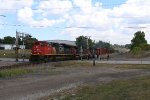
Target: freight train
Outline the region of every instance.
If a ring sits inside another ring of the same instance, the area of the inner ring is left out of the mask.
[[[43,61],[45,62],[58,60],[69,59],[74,59],[78,58],[79,55],[77,55],[77,51],[76,51],[77,49],[75,45],[73,45],[65,43],[52,42],[46,41],[37,41],[33,44],[35,45],[32,47],[30,59],[29,58],[30,62],[36,61],[38,62]]]
[[[46,62],[60,60],[65,60],[78,59],[82,56],[83,60],[85,58],[87,58],[88,59],[93,57],[93,50],[82,50],[82,55],[81,54],[81,50],[78,49],[74,41],[58,40],[60,41],[52,40],[54,41],[50,40],[52,41],[37,41],[35,42],[33,47],[32,47],[30,59],[29,58],[30,62],[44,62],[42,61]],[[107,50],[105,49],[97,49],[99,48],[95,49],[95,51],[94,51],[96,55],[105,54],[107,53]]]

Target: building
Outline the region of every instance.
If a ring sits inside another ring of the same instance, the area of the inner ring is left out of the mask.
[[[7,50],[14,50],[12,49],[16,47],[16,45],[8,44],[7,44],[0,44],[0,49]],[[25,47],[26,46],[20,45],[19,44],[19,48],[24,49]]]

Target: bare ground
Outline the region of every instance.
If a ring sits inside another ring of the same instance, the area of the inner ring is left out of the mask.
[[[150,75],[150,70],[146,69],[147,70],[141,69],[119,69],[111,67],[85,67],[80,66],[76,67],[52,67],[57,73],[52,75],[45,73],[40,73],[30,74],[13,78],[2,79],[1,77],[0,82],[0,100],[37,100],[41,98],[42,97],[47,96],[53,93],[62,91],[66,89],[72,88],[85,84],[99,84],[112,81],[113,80],[126,79],[139,76]]]

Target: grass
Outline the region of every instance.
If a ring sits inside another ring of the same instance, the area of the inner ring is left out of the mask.
[[[124,69],[122,68],[127,69],[150,69],[150,65],[148,64],[139,64],[141,65],[137,64],[117,64],[119,65],[115,64],[110,66],[113,66],[111,67],[119,68]]]
[[[150,69],[150,65],[148,64],[139,64],[141,65],[137,64],[107,64],[95,63],[97,64],[93,67],[109,67],[117,68],[126,69]],[[85,61],[61,61],[63,62],[58,62],[53,65],[56,67],[92,67],[94,66],[93,65],[93,63]]]
[[[19,68],[13,68],[15,69],[10,69],[0,70],[0,78],[11,77],[18,76],[19,75],[23,75],[29,73],[33,73],[35,71],[32,69],[25,69],[21,68],[23,69]]]
[[[50,68],[48,64],[48,66],[44,66],[44,65],[40,67],[34,66],[30,68],[17,68],[17,65],[13,65],[14,68],[15,66],[15,68],[3,70],[0,70],[0,77],[12,77],[26,74],[31,73],[37,73],[35,72],[42,73],[47,73],[51,75],[53,74],[60,73],[57,69],[58,68],[56,67],[75,67],[73,68],[80,67],[93,67],[92,64],[92,63],[84,61],[82,62],[68,61],[64,61],[62,62],[58,62],[51,65],[56,68],[56,69],[51,69],[51,66]],[[115,64],[96,64],[95,68],[96,67],[110,67],[124,69],[150,69],[150,65],[139,65],[123,64],[117,64],[119,65]]]
[[[56,67],[91,67],[93,65],[89,62],[84,62],[86,61],[81,62],[75,61],[60,61],[62,62],[57,62],[53,65]]]
[[[0,50],[0,57],[3,58],[15,58],[17,56],[15,54],[15,50]],[[23,51],[27,59],[28,58],[29,58],[31,51],[32,50],[26,50],[22,51],[24,50],[19,50],[19,58],[23,57],[21,56],[23,53]]]
[[[18,68],[14,68],[8,69],[0,70],[0,78],[6,78],[19,76],[29,74],[36,74],[43,75],[41,74],[50,75],[60,74],[61,72],[61,71],[47,67],[47,68],[43,66],[42,67],[38,67],[34,66],[36,67],[28,67],[24,68],[26,67]]]
[[[73,92],[73,90],[70,92],[66,92],[58,95],[58,94],[52,97],[52,96],[42,99],[43,100],[76,100],[149,100],[150,96],[150,76],[144,76],[146,77],[142,77],[126,80],[119,80],[113,81],[109,83],[101,85],[93,86],[88,86],[80,87],[76,89]]]

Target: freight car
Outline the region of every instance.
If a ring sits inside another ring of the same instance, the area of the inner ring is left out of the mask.
[[[96,48],[95,52],[96,51],[97,58],[101,59],[99,60],[103,59],[107,59],[108,61],[109,58],[110,50],[106,48]]]
[[[64,43],[53,42],[43,41],[37,41],[36,43],[35,41],[33,48],[32,46],[32,50],[31,55],[29,60],[31,61],[29,62],[34,62],[34,61],[38,62],[43,61],[45,62],[58,60],[75,59],[79,58],[79,55],[77,53],[77,47],[74,45],[72,45]]]

